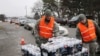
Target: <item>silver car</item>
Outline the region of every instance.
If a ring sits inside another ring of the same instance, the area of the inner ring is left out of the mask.
[[[28,20],[24,26],[25,29],[32,30],[36,22],[36,20],[31,19],[29,20]]]

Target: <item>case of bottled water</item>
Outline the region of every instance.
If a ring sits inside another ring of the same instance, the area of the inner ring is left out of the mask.
[[[83,50],[77,53],[69,54],[63,54],[60,56],[67,56],[65,55],[70,56],[89,56],[89,54],[88,49],[83,47],[82,49]]]
[[[24,54],[24,55],[29,56],[41,56],[40,51],[40,49],[38,47],[31,44],[26,44],[28,45],[23,45],[21,48],[21,49]]]
[[[89,56],[89,53],[87,48],[82,48],[82,51],[79,52],[72,56]]]
[[[41,47],[49,52],[56,52],[59,48],[62,54],[63,53],[71,54],[75,52],[76,53],[82,50],[82,41],[75,38],[73,38],[58,36],[60,37],[55,37],[48,40],[50,42],[45,43],[47,44],[42,44]],[[66,45],[66,49],[65,47]]]

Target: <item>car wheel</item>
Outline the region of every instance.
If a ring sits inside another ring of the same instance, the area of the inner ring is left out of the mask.
[[[26,27],[23,28],[26,29]]]
[[[31,30],[31,28],[28,28],[28,30]]]
[[[24,25],[24,29],[27,29],[26,25],[25,27]]]
[[[29,27],[26,27],[27,30],[29,30]]]
[[[71,27],[71,25],[68,26]]]
[[[32,35],[34,35],[34,30],[32,30]]]

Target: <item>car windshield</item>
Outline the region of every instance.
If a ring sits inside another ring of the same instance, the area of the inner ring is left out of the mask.
[[[72,17],[73,18],[69,21],[74,21],[78,20],[78,16],[76,16]]]
[[[36,20],[32,20],[30,19],[26,22],[29,23],[36,23]]]

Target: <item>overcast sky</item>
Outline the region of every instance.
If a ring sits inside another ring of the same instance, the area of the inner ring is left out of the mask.
[[[34,7],[35,2],[39,1],[37,0],[0,0],[0,14],[5,14],[7,16],[25,16],[26,14],[25,10],[25,6],[27,6],[28,15],[31,15],[31,9],[33,5]]]

